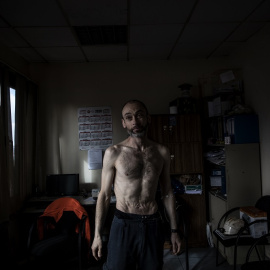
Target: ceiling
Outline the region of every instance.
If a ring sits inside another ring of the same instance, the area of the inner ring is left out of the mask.
[[[0,0],[0,44],[11,49],[21,56],[30,63],[37,62],[52,63],[65,62],[122,61],[145,60],[176,60],[186,58],[210,58],[229,55],[234,49],[240,47],[265,26],[270,20],[270,0],[22,0]]]

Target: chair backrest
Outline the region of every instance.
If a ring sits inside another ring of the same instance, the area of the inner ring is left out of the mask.
[[[270,220],[270,195],[265,195],[258,199],[258,200],[255,205],[255,207],[263,211],[267,212],[267,219]]]
[[[41,230],[43,221],[41,220],[45,217],[53,217],[57,225],[54,225],[59,227],[59,231],[65,225],[65,231],[67,232],[73,229],[72,224],[66,225],[65,219],[73,219],[75,224],[76,219],[75,216],[76,216],[78,220],[82,220],[86,218],[84,223],[85,225],[85,233],[84,235],[90,247],[90,226],[88,214],[84,207],[80,204],[78,200],[70,197],[62,197],[64,198],[59,198],[54,201],[44,210],[43,214],[39,217],[38,222],[39,238],[42,239],[43,237],[43,233]],[[76,232],[79,232],[80,226],[77,221],[76,228]],[[61,218],[64,219],[60,222]],[[58,225],[58,221],[60,224]]]
[[[56,230],[58,233],[67,234],[71,234],[75,233],[79,223],[80,223],[80,220],[73,211],[63,211],[63,214],[59,221],[56,224]]]
[[[246,257],[246,263],[248,263],[250,259],[250,257],[253,251],[256,247],[256,246],[263,245],[269,245],[270,243],[270,233],[268,233],[256,239],[254,243],[251,246],[248,251]],[[256,254],[260,257],[258,258],[260,261],[265,260],[265,254],[264,252],[262,258],[259,253]],[[263,269],[259,267],[258,269],[262,270],[260,269]],[[260,264],[257,265],[260,266]],[[269,267],[269,264],[268,265]]]

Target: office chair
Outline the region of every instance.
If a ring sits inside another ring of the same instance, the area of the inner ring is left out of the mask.
[[[255,205],[255,207],[263,211],[267,212],[267,220],[257,220],[253,222],[248,224],[246,223],[239,231],[235,237],[231,237],[225,238],[222,236],[221,229],[229,217],[238,212],[239,216],[240,207],[236,207],[229,210],[223,214],[218,223],[217,229],[215,229],[213,233],[217,240],[216,249],[216,266],[218,266],[222,263],[219,263],[219,242],[225,247],[234,247],[233,264],[234,270],[236,269],[237,261],[237,250],[239,246],[251,246],[256,239],[251,236],[246,234],[246,232],[249,232],[249,228],[256,223],[263,222],[269,223],[270,217],[270,195],[265,195],[258,199]],[[269,231],[269,225],[268,228]]]
[[[77,269],[82,270],[82,265],[88,263],[90,247],[90,227],[88,215],[83,206],[75,199],[67,197],[57,199],[51,203],[32,225],[29,231],[28,243],[27,243],[29,259],[36,268],[49,269],[49,268],[58,269],[66,269],[75,263]]]
[[[255,242],[253,244],[249,249],[246,256],[246,262],[241,266],[241,270],[252,270],[256,269],[263,270],[269,270],[270,268],[270,258],[267,259],[264,251],[264,255],[263,257],[258,253],[257,252],[257,248],[258,246],[262,246],[265,247],[265,245],[270,245],[270,233],[268,233],[258,238],[257,238]],[[256,261],[250,261],[251,254],[255,251],[254,250],[256,251],[258,258],[258,260]]]

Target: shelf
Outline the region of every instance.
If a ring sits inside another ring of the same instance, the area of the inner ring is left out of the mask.
[[[227,201],[227,196],[222,193],[219,191],[209,191],[210,194],[214,195],[214,196],[219,198],[225,201]]]

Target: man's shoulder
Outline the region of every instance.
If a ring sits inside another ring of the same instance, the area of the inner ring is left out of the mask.
[[[111,154],[115,153],[120,150],[120,148],[119,144],[114,144],[116,145],[112,145],[108,147],[105,151],[107,153]]]
[[[112,145],[107,148],[105,152],[108,155],[119,155],[123,150],[124,145],[120,143],[118,144]]]

